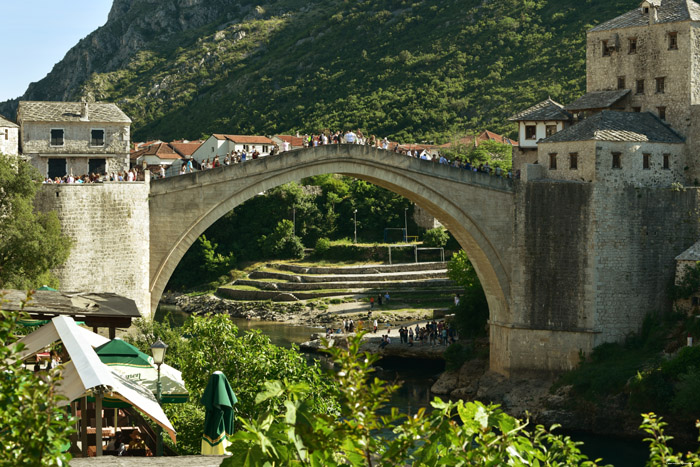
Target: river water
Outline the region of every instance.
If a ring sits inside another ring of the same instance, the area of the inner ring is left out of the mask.
[[[401,386],[392,397],[390,406],[398,408],[400,412],[411,415],[421,408],[429,408],[433,396],[430,389],[439,375],[443,371],[443,367],[430,362],[417,364],[413,362],[408,365],[399,361],[387,362],[378,362],[375,374],[381,379],[391,382],[400,382]],[[584,443],[580,450],[591,459],[603,458],[603,464],[611,464],[617,467],[631,467],[644,466],[648,458],[648,449],[645,444],[639,441],[608,437],[586,433],[569,432],[568,435],[573,439]],[[323,328],[306,326],[292,326],[284,323],[233,318],[234,323],[242,330],[260,330],[269,337],[273,344],[286,348],[307,341],[313,333],[323,332]],[[156,315],[156,320],[162,320],[165,312],[170,312],[172,323],[181,324],[187,315],[176,307],[168,306],[159,306]],[[320,357],[309,354],[308,359],[312,361]]]

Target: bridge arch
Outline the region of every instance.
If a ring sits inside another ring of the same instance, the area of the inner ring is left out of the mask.
[[[385,188],[405,197],[424,208],[447,228],[467,253],[480,279],[488,301],[491,321],[510,322],[511,265],[509,252],[513,241],[513,192],[509,181],[415,159],[391,152],[361,145],[329,145],[292,151],[239,164],[165,179],[152,181],[149,200],[150,222],[150,259],[149,290],[151,298],[151,308],[154,312],[167,283],[175,268],[189,248],[206,229],[231,210],[257,194],[284,184],[311,176],[334,173],[355,177]]]

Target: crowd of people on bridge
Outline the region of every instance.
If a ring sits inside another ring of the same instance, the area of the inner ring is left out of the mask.
[[[144,171],[136,166],[128,170],[106,173],[92,173],[75,176],[72,172],[61,177],[46,177],[43,182],[45,184],[84,184],[110,182],[131,182],[144,180]]]

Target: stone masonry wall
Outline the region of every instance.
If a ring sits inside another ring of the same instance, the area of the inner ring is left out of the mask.
[[[142,316],[150,317],[149,270],[149,207],[148,202],[149,182],[115,182],[111,183],[80,185],[43,185],[35,200],[35,208],[40,211],[57,211],[63,230],[74,241],[70,256],[65,265],[55,272],[60,280],[60,291],[112,292],[134,299]]]
[[[0,153],[8,155],[18,155],[19,133],[19,129],[15,127],[16,128],[0,128]]]
[[[595,314],[596,344],[623,339],[628,333],[637,331],[647,313],[671,311],[671,304],[667,292],[675,273],[675,257],[695,243],[700,237],[700,189],[690,189],[675,191],[669,188],[615,188],[599,185],[594,188],[595,213],[593,221],[595,248],[590,254],[595,256],[595,277],[590,285],[595,293]]]

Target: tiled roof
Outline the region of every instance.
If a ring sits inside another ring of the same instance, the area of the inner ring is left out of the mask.
[[[287,141],[292,147],[302,147],[303,145],[303,138],[301,137],[289,135],[275,135],[275,137],[283,141]]]
[[[508,120],[513,121],[569,121],[573,116],[563,109],[565,107],[549,98],[533,106],[510,117]]]
[[[273,144],[272,140],[264,136],[237,135],[215,134],[211,135],[217,139],[224,140],[228,140],[235,143],[242,144]]]
[[[646,2],[654,5],[658,5],[657,16],[657,23],[668,23],[692,20],[696,21],[700,20],[700,6],[694,0],[656,0]],[[651,12],[644,14],[641,6],[638,8],[628,12],[618,17],[603,23],[591,29],[590,32],[594,32],[648,25]]]
[[[147,147],[138,151],[132,152],[130,158],[133,160],[143,156],[155,156],[161,159],[180,159],[181,157],[175,150],[166,143],[159,143]]]
[[[131,123],[131,120],[114,103],[88,103],[88,120],[81,120],[81,114],[82,102],[60,102],[20,101],[18,108],[18,121],[45,122],[77,122],[84,121],[104,123]]]
[[[578,111],[596,109],[604,109],[608,108],[630,93],[630,89],[618,89],[620,90],[602,91],[595,91],[587,93],[572,103],[565,106],[564,109],[571,111]]]
[[[181,143],[172,142],[170,145],[178,154],[184,157],[189,157],[203,144],[202,140],[197,142]]]
[[[698,241],[689,248],[675,258],[676,261],[700,261],[700,241]]]
[[[543,140],[539,144],[546,143],[596,140],[601,141],[640,142],[673,143],[678,144],[683,143],[684,139],[656,116],[648,112],[636,113],[605,110],[594,115]]]
[[[19,128],[19,126],[11,121],[7,119],[6,119],[0,115],[0,127],[7,128]]]

